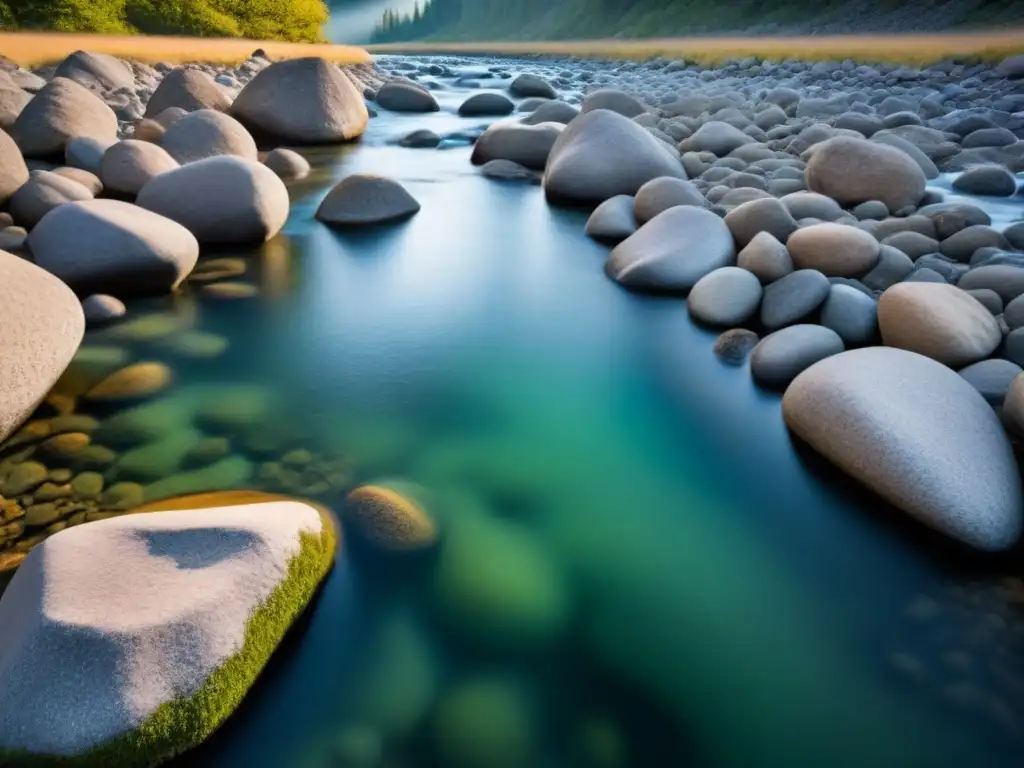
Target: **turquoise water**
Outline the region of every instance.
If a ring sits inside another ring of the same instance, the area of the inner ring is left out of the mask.
[[[389,140],[422,126],[444,133],[478,127],[445,111],[432,116],[378,117],[360,146],[308,152],[317,173],[292,189],[294,208],[284,234],[247,259],[261,295],[245,301],[176,300],[198,314],[198,326],[230,341],[229,353],[216,362],[175,364],[181,385],[230,382],[269,385],[287,402],[291,427],[350,459],[357,482],[397,476],[430,490],[443,534],[441,551],[425,557],[389,559],[365,550],[350,536],[320,596],[235,717],[201,750],[182,759],[180,765],[429,768],[595,768],[665,766],[728,768],[1020,766],[1024,704],[1024,633],[1000,577],[1015,574],[1009,562],[978,563],[936,540],[790,442],[775,396],[756,389],[746,369],[724,366],[711,354],[714,335],[690,322],[683,300],[629,295],[602,274],[606,249],[583,236],[587,212],[550,208],[538,186],[493,183],[476,175],[466,145],[439,151],[396,148]],[[395,177],[422,203],[421,213],[401,225],[351,234],[334,233],[311,218],[331,180],[359,170]],[[447,91],[441,101],[448,110],[466,95]]]

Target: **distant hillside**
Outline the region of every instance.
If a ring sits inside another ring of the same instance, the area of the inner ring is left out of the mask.
[[[835,34],[859,32],[926,32],[960,28],[1024,24],[1024,0],[764,0],[556,0],[427,0],[426,5],[409,14],[386,12],[374,34],[373,42],[416,40],[527,40],[626,37],[663,37],[731,32],[751,34]]]
[[[314,42],[322,40],[322,31],[328,16],[324,0],[0,0],[0,28],[41,29],[72,32],[173,34]]]

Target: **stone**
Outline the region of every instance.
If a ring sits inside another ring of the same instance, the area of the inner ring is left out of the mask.
[[[538,76],[524,72],[513,79],[509,86],[509,90],[513,95],[521,98],[534,97],[539,97],[549,99],[555,99],[557,95],[555,88],[546,80]]]
[[[747,329],[739,328],[726,331],[717,337],[714,347],[714,353],[724,362],[731,365],[741,365],[757,344],[759,339],[756,333]]]
[[[0,365],[11,374],[4,378],[0,388],[0,440],[5,439],[17,429],[43,399],[58,380],[72,359],[84,335],[85,320],[77,299],[64,283],[43,269],[11,254],[0,251],[0,325],[4,330],[0,346]]]
[[[90,444],[90,436],[84,433],[68,432],[48,438],[40,443],[38,447],[41,453],[48,458],[64,461],[73,459],[75,455]]]
[[[160,479],[174,474],[184,466],[186,457],[202,442],[203,435],[190,427],[183,426],[153,442],[137,447],[122,454],[107,474],[108,479],[145,483]]]
[[[988,359],[970,365],[960,370],[959,375],[975,387],[990,404],[995,407],[1001,406],[1010,388],[1012,380],[1023,371],[1022,367],[1008,360],[996,359]]]
[[[238,281],[224,281],[211,284],[203,285],[200,289],[203,296],[223,300],[236,300],[253,298],[259,294],[259,289],[255,284]]]
[[[622,285],[633,290],[666,292],[688,292],[702,277],[718,268],[732,265],[736,257],[731,233],[720,218],[708,210],[691,206],[682,206],[668,209],[654,218],[613,249],[605,265],[605,273]]]
[[[705,198],[691,182],[675,177],[659,177],[647,182],[640,187],[635,196],[634,203],[634,213],[637,223],[642,225],[669,208],[682,205],[705,207]]]
[[[879,243],[869,234],[855,227],[828,222],[801,228],[793,233],[785,244],[797,269],[816,269],[827,276],[846,277],[856,277],[866,274],[878,263]]]
[[[581,114],[580,109],[563,101],[555,100],[541,105],[529,115],[522,119],[522,124],[533,125],[548,122],[567,124]]]
[[[988,226],[982,225],[974,225],[963,228],[941,242],[939,249],[941,254],[955,260],[965,263],[969,262],[976,251],[982,248],[988,247],[1005,248],[1008,244],[1000,232]]]
[[[93,199],[93,193],[81,184],[58,174],[47,171],[34,171],[27,182],[13,195],[9,202],[11,213],[19,224],[31,231],[47,214],[68,203]]]
[[[38,527],[46,527],[60,520],[62,516],[60,511],[54,503],[39,503],[28,507],[25,511],[24,525],[29,528]]]
[[[617,195],[603,202],[593,211],[586,224],[585,233],[590,237],[598,241],[616,245],[635,233],[638,227],[634,211],[634,197],[629,195]]]
[[[70,484],[75,496],[82,499],[92,500],[100,497],[104,487],[104,479],[102,474],[96,472],[86,471],[77,475],[72,479]]]
[[[459,635],[484,648],[526,651],[548,647],[560,637],[567,627],[571,602],[564,576],[555,561],[526,529],[509,521],[477,515],[452,519],[434,572],[433,591],[442,617]]]
[[[581,112],[585,114],[600,110],[608,111],[616,113],[627,118],[633,118],[648,111],[646,106],[634,97],[622,91],[613,89],[600,89],[586,95],[581,105]]]
[[[563,130],[563,125],[552,123],[545,123],[531,126],[517,123],[500,123],[490,126],[475,142],[471,156],[471,163],[482,164],[497,159],[508,160],[533,170],[544,170],[552,149]]]
[[[179,164],[184,165],[208,158],[223,156],[232,156],[256,162],[258,154],[254,139],[240,122],[227,114],[214,110],[205,109],[190,113],[177,120],[167,128],[160,140],[160,146]]]
[[[52,172],[59,175],[77,182],[88,189],[93,196],[99,196],[103,191],[104,187],[98,176],[82,169],[65,166],[55,168]]]
[[[244,276],[247,270],[246,261],[240,258],[225,257],[223,258],[211,258],[201,260],[189,276],[189,282],[207,282]]]
[[[199,253],[198,241],[184,227],[164,217],[125,202],[113,200],[90,200],[63,205],[48,214],[31,233],[28,242],[38,264],[61,279],[81,295],[100,293],[122,296],[164,293],[175,289],[195,266]]]
[[[967,194],[998,197],[1008,197],[1014,194],[1017,187],[1015,177],[1006,168],[996,165],[982,165],[969,168],[957,177],[952,184],[953,189]]]
[[[379,550],[395,553],[420,551],[433,548],[438,540],[437,526],[424,509],[422,500],[425,495],[421,489],[406,483],[389,481],[379,481],[355,489],[346,497],[344,521],[352,526],[359,536]]]
[[[889,133],[882,133],[872,137],[872,141],[893,147],[902,151],[917,163],[928,180],[939,177],[939,171],[935,164],[928,155],[912,142],[902,137]]]
[[[769,234],[776,242],[785,243],[798,228],[798,224],[784,204],[774,197],[746,202],[726,213],[725,222],[732,233],[738,248],[745,248],[761,233]]]
[[[484,678],[470,679],[459,684],[439,700],[433,726],[438,762],[448,768],[517,768],[536,764],[537,729],[531,707],[520,688],[513,682],[498,678]]]
[[[0,129],[6,130],[14,123],[21,112],[31,99],[31,95],[16,85],[0,70]]]
[[[37,462],[29,461],[16,464],[0,484],[0,492],[7,497],[15,497],[20,496],[33,490],[43,483],[47,477],[47,467]]]
[[[202,430],[217,434],[235,434],[243,430],[248,426],[266,422],[274,407],[274,398],[272,393],[264,387],[253,385],[216,388],[205,395],[195,414],[196,423]]]
[[[826,276],[815,270],[804,269],[795,271],[779,279],[765,287],[761,307],[760,318],[763,325],[770,330],[775,330],[795,323],[807,317],[821,306],[830,293],[830,284]]]
[[[892,213],[918,203],[924,195],[926,180],[923,171],[910,156],[898,149],[886,145],[846,136],[837,136],[816,145],[806,167],[805,176],[808,189],[825,195],[844,205],[854,205],[870,200],[879,200],[885,203]]]
[[[515,104],[507,97],[499,93],[486,92],[475,94],[471,96],[458,107],[458,114],[463,117],[484,116],[503,116],[511,114],[515,109]]]
[[[264,164],[284,181],[291,181],[303,179],[311,173],[310,162],[296,151],[279,147],[271,151],[264,160]]]
[[[6,203],[15,192],[23,185],[29,181],[30,175],[19,148],[14,141],[4,130],[0,130],[0,205]]]
[[[821,360],[844,351],[843,341],[833,330],[818,325],[798,324],[776,331],[761,339],[751,354],[751,371],[756,381],[763,386],[775,389],[784,389],[799,374]]]
[[[1018,296],[1024,293],[1024,269],[1015,266],[1005,265],[980,266],[972,269],[962,277],[958,284],[964,291],[981,288],[988,288],[994,290],[1002,299],[1004,303],[1008,303]]]
[[[109,375],[89,390],[86,394],[87,399],[101,401],[117,401],[144,398],[160,393],[169,387],[173,381],[173,375],[170,369],[162,363],[154,362],[142,362],[133,364]]]
[[[177,357],[189,360],[207,360],[219,357],[227,351],[229,345],[228,340],[221,336],[203,331],[186,331],[160,341],[159,346]]]
[[[823,221],[836,221],[846,214],[836,201],[823,195],[807,191],[800,191],[784,195],[780,199],[790,212],[794,219],[798,221],[805,219],[817,219]]]
[[[25,157],[44,157],[64,152],[66,146],[73,138],[88,138],[109,144],[116,140],[118,124],[116,115],[104,102],[83,86],[70,79],[58,77],[49,81],[46,85],[24,108],[10,129],[11,134]]]
[[[403,80],[389,80],[378,90],[376,102],[381,108],[391,111],[398,112],[426,113],[439,111],[440,107],[432,94],[424,88]]]
[[[166,73],[147,103],[144,117],[155,118],[167,109],[174,107],[190,112],[207,109],[227,112],[232,102],[227,92],[214,81],[210,75],[200,69],[179,67]]]
[[[161,147],[148,142],[128,139],[117,143],[106,150],[101,161],[99,177],[105,187],[110,191],[134,197],[148,181],[161,173],[179,167],[179,163],[175,160]]]
[[[1003,314],[1004,307],[1003,302],[998,293],[990,289],[985,288],[966,291],[973,297],[986,307],[993,316],[997,316]]]
[[[68,142],[64,152],[65,163],[68,167],[77,168],[89,172],[98,178],[102,157],[106,150],[116,142],[115,140],[103,140],[87,137],[75,137]]]
[[[11,253],[24,251],[28,233],[24,228],[12,226],[0,229],[0,251],[6,251]]]
[[[548,199],[585,203],[599,203],[618,194],[635,195],[641,186],[652,179],[664,176],[686,179],[685,171],[677,158],[672,155],[671,150],[630,119],[611,111],[600,109],[586,113],[572,121],[553,144],[546,168],[543,183]]]
[[[884,346],[849,351],[818,363],[798,377],[788,388],[781,404],[786,425],[824,457],[907,514],[949,536],[983,550],[1001,550],[1013,545],[1020,535],[1022,511],[1019,470],[999,419],[975,388],[949,368],[914,352]]]
[[[847,347],[865,345],[871,343],[877,335],[877,303],[873,298],[852,287],[840,284],[832,284],[829,295],[822,307],[821,316],[821,324],[837,333]]]
[[[148,503],[189,494],[196,494],[228,489],[244,488],[250,484],[253,476],[253,466],[250,461],[240,456],[232,455],[206,467],[176,474],[151,483],[144,488],[144,499]]]
[[[480,169],[481,176],[500,181],[536,183],[540,184],[540,176],[535,172],[517,163],[508,160],[496,159],[483,164]]]
[[[398,142],[400,146],[414,148],[436,148],[441,142],[441,136],[434,132],[428,129],[418,129],[403,137]]]
[[[163,513],[118,516],[66,529],[42,542],[26,558],[0,600],[3,627],[0,649],[8,662],[0,676],[6,694],[0,704],[0,750],[26,751],[45,759],[65,760],[96,753],[127,737],[145,745],[132,753],[149,764],[158,764],[203,742],[240,703],[289,629],[310,602],[331,565],[336,547],[333,524],[323,511],[304,503],[287,500],[207,509],[179,509]],[[63,669],[62,674],[23,675],[23,669]],[[110,669],[131,669],[134,674],[112,675]],[[86,692],[91,706],[82,711],[82,692]]]
[[[187,229],[202,243],[256,243],[268,240],[280,231],[288,217],[290,202],[287,188],[275,173],[260,163],[232,156],[217,156],[190,163],[155,177],[142,188],[136,201],[138,205],[179,223]]]
[[[55,69],[53,77],[68,78],[83,86],[99,93],[125,88],[132,89],[135,85],[135,76],[130,66],[116,57],[101,53],[94,53],[80,50],[68,55]]]
[[[687,307],[690,314],[696,319],[709,325],[730,327],[743,324],[756,313],[762,296],[761,282],[752,273],[738,267],[722,267],[702,277],[692,288],[687,299]]]
[[[748,144],[757,143],[755,139],[729,123],[718,121],[710,121],[705,123],[689,138],[683,140],[680,144],[680,151],[710,152],[719,157],[724,157],[740,147]]]
[[[1013,249],[1020,250],[1024,250],[1024,221],[1022,221],[1011,225],[1004,230],[1002,234]]]
[[[258,132],[289,142],[304,144],[334,143],[354,139],[362,135],[368,123],[369,113],[359,91],[348,74],[330,62],[320,58],[298,58],[276,62],[261,70],[240,92],[231,107],[231,114]],[[391,110],[385,103],[390,99],[389,85],[385,85],[378,94],[378,105]],[[424,91],[428,101],[434,98]]]
[[[904,231],[888,236],[883,240],[881,244],[892,247],[904,253],[912,260],[916,260],[925,255],[937,253],[939,249],[939,241],[914,231]]]
[[[867,221],[874,220],[879,221],[887,218],[889,214],[888,207],[882,201],[872,200],[859,204],[853,208],[851,212],[861,221]]]
[[[1002,334],[996,321],[987,309],[965,291],[950,285],[932,283],[904,283],[893,286],[884,292],[878,301],[878,321],[883,341],[886,345],[918,353],[954,368],[959,368],[986,358],[995,351],[1002,339]]]
[[[1024,437],[1024,376],[1018,374],[1012,381],[1002,403],[1001,411],[1003,420],[1009,430],[1018,438]]]
[[[751,272],[759,279],[761,283],[766,285],[780,279],[793,272],[794,268],[792,260],[786,247],[767,231],[762,231],[755,235],[739,253],[737,261],[738,266]],[[725,220],[728,226],[728,215]]]
[[[103,507],[123,511],[134,509],[143,503],[144,488],[139,484],[134,482],[122,482],[115,483],[101,493],[100,502]]]
[[[321,203],[315,214],[317,219],[333,226],[362,226],[393,222],[408,218],[420,210],[420,205],[405,189],[400,183],[384,177],[367,174],[352,174],[344,178],[333,187]]]
[[[155,144],[159,144],[166,130],[163,126],[154,119],[143,118],[136,121],[132,138],[137,140],[150,142]]]

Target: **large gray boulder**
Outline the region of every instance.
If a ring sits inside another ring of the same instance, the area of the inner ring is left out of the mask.
[[[64,283],[44,270],[14,255],[0,251],[0,328],[0,365],[10,374],[0,378],[0,441],[4,440],[17,429],[43,399],[65,370],[77,350],[84,333],[85,323],[83,313],[76,297]]]
[[[165,110],[174,107],[190,112],[206,109],[221,111],[227,111],[232,102],[227,92],[206,72],[195,68],[178,68],[166,73],[147,103],[144,117],[155,118]]]
[[[104,154],[101,161],[99,177],[105,189],[117,193],[134,197],[148,181],[161,173],[177,168],[179,164],[161,147],[151,143],[137,140],[126,140],[112,145]]]
[[[953,181],[952,186],[957,191],[972,195],[1002,197],[1009,197],[1015,193],[1017,185],[1014,175],[1001,165],[979,165],[967,169]]]
[[[596,240],[616,245],[637,232],[638,226],[634,212],[634,197],[627,195],[618,195],[603,202],[593,211],[586,224],[585,233],[590,237]]]
[[[0,70],[0,129],[7,130],[15,121],[32,97],[29,93],[15,85],[5,71]]]
[[[605,271],[610,277],[626,287],[635,290],[661,292],[687,292],[704,276],[721,267],[733,265],[735,258],[735,250],[731,233],[720,218],[708,210],[691,206],[680,206],[666,210],[645,224],[633,235],[622,242],[612,251],[605,265]]]
[[[188,276],[198,260],[199,246],[195,237],[180,225],[164,217],[125,202],[113,200],[91,200],[64,205],[48,214],[30,234],[29,243],[37,264],[58,277],[83,297],[97,293],[121,297],[165,293],[174,289]]]
[[[516,77],[509,85],[509,91],[514,95],[518,97],[539,97],[553,99],[557,96],[557,92],[551,84],[539,76],[527,73],[523,73]]]
[[[755,347],[751,355],[751,371],[756,381],[763,386],[775,389],[783,389],[800,373],[821,360],[844,351],[843,340],[831,329],[811,324],[801,324],[787,327],[772,333],[762,339]]]
[[[790,236],[786,245],[795,266],[799,269],[816,269],[827,276],[842,277],[856,277],[866,274],[877,264],[880,245],[873,236],[857,228],[840,224],[826,222],[799,229]]]
[[[19,188],[29,180],[29,172],[19,149],[12,138],[4,131],[0,129],[0,205],[4,204]]]
[[[410,217],[420,210],[420,205],[399,182],[387,178],[368,174],[352,174],[341,180],[326,196],[316,212],[316,219],[335,226],[362,226],[397,221]]]
[[[528,125],[517,123],[501,123],[490,126],[476,141],[471,156],[471,162],[480,165],[497,159],[510,161],[534,170],[544,170],[552,149],[564,129],[563,125],[556,123],[543,123],[535,125]]]
[[[986,358],[995,351],[1002,339],[1002,334],[996,320],[982,304],[964,290],[950,285],[928,282],[903,282],[889,288],[880,296],[878,304],[878,321],[883,341],[886,345],[912,351],[931,358],[954,368],[959,368]]]
[[[609,110],[599,109],[582,115],[571,122],[558,138],[551,149],[543,181],[545,192],[550,199],[587,203],[599,203],[618,194],[635,195],[641,186],[652,179],[664,176],[686,179],[686,174],[680,162],[663,143],[656,139],[636,122]]]
[[[918,204],[925,192],[926,180],[923,171],[910,156],[898,149],[876,142],[841,135],[814,146],[805,171],[805,179],[809,190],[823,194],[848,207],[871,200],[881,200],[894,212]]]
[[[756,276],[744,269],[730,266],[717,269],[704,276],[694,285],[687,298],[687,307],[690,314],[696,319],[709,325],[727,327],[733,327],[747,322],[756,312],[762,296],[762,286]]]
[[[637,222],[642,225],[669,208],[684,205],[706,207],[705,198],[693,183],[677,177],[660,177],[643,184],[635,195],[634,211]]]
[[[50,171],[33,171],[29,180],[9,199],[10,211],[18,225],[31,230],[49,212],[63,205],[76,201],[90,200],[95,196],[87,187],[74,180]]]
[[[287,188],[275,173],[262,164],[232,156],[219,156],[197,161],[158,175],[146,184],[138,195],[137,204],[184,225],[201,243],[235,243],[264,242],[279,232],[288,217],[290,203]]]
[[[93,53],[79,50],[69,55],[59,64],[54,72],[53,77],[68,78],[89,89],[101,93],[122,88],[132,88],[135,84],[134,72],[128,64],[115,57],[101,53]]]
[[[776,198],[765,198],[744,203],[732,209],[725,217],[725,222],[732,233],[739,248],[744,248],[761,233],[767,233],[780,243],[786,243],[788,239],[798,228],[798,224],[784,204]]]
[[[834,464],[903,511],[932,528],[982,550],[1000,550],[1012,546],[1020,535],[1022,516],[1020,472],[999,419],[977,390],[952,370],[924,356],[899,349],[874,347],[846,352],[818,363],[796,378],[786,391],[781,407],[788,428]]]
[[[263,69],[244,88],[231,106],[231,113],[254,130],[287,141],[298,143],[333,143],[357,138],[366,130],[369,114],[361,94],[347,74],[331,63],[319,58],[302,58],[277,62]]]
[[[581,105],[581,112],[587,113],[599,110],[611,111],[628,118],[632,118],[647,112],[646,106],[640,101],[631,95],[622,91],[613,89],[600,89],[585,96]]]
[[[182,165],[217,156],[234,156],[253,161],[258,159],[257,146],[252,136],[240,122],[225,113],[214,110],[203,109],[190,113],[172,123],[160,139],[160,146],[176,161]]]
[[[85,87],[70,79],[59,77],[53,79],[27,104],[9,131],[25,157],[44,157],[62,153],[70,140],[77,137],[85,137],[109,144],[116,140],[118,124],[116,115],[102,100]]]
[[[377,92],[376,103],[382,108],[390,111],[399,112],[426,113],[439,111],[440,107],[433,95],[423,87],[404,80],[393,79],[385,83]]]

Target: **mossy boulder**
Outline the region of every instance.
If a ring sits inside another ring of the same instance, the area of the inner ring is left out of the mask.
[[[498,678],[480,678],[463,683],[444,696],[437,706],[434,727],[435,743],[439,764],[449,768],[528,768],[538,763],[534,752],[536,739],[534,717],[525,696],[515,683]]]
[[[11,662],[0,669],[0,765],[139,766],[159,764],[205,741],[239,705],[292,624],[306,608],[333,563],[337,536],[329,514],[308,504],[287,500],[234,506],[127,515],[68,528],[44,541],[22,563],[0,600],[0,623],[9,629],[0,638],[0,655]],[[88,691],[88,706],[82,707],[82,691]],[[131,670],[131,674],[111,674],[112,669]]]
[[[504,520],[473,516],[452,520],[435,574],[434,588],[439,609],[453,630],[470,641],[492,648],[529,651],[547,646],[558,638],[567,626],[571,603],[564,575],[539,542],[520,526]]]
[[[431,548],[437,543],[438,533],[436,524],[424,508],[427,494],[423,489],[410,483],[384,480],[356,488],[347,496],[344,518],[360,536],[376,548],[391,552],[417,551]]]

